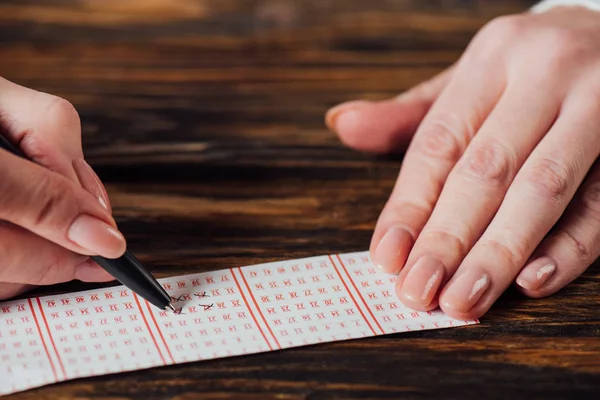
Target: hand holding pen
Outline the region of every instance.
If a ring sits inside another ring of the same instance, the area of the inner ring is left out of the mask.
[[[72,105],[63,99],[22,87],[0,77],[0,222],[0,300],[12,297],[35,286],[59,283],[76,279],[87,282],[102,282],[117,279],[161,309],[171,308],[169,296],[156,281],[126,249],[126,241],[112,217],[111,206],[103,184],[83,158],[79,117]]]

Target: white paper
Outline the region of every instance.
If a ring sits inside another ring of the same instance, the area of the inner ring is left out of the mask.
[[[372,265],[366,252],[361,252],[271,263],[162,279],[161,283],[177,301],[181,314],[160,311],[122,286],[96,290],[0,303],[0,395],[7,394],[66,380],[216,358],[257,353],[319,343],[361,338],[406,331],[434,329],[473,324],[479,321],[457,321],[440,312],[417,312],[409,309],[397,300],[394,291],[395,276],[385,274]]]

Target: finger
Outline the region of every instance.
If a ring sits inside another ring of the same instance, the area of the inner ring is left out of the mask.
[[[581,275],[600,255],[600,165],[598,161],[591,171],[568,208],[566,213],[557,226],[535,251],[535,256],[529,264],[523,268],[516,280],[522,292],[531,297],[537,298],[550,295],[561,289]]]
[[[123,254],[126,246],[124,238],[118,230],[110,214],[87,192],[75,183],[34,163],[19,158],[5,151],[0,151],[0,219],[13,223],[74,252],[87,255],[99,255],[109,258],[116,258]]]
[[[4,300],[9,299],[34,289],[36,287],[32,285],[26,285],[14,283],[4,283],[0,282],[0,300]]]
[[[98,282],[114,280],[111,276],[86,257],[76,254],[42,238],[24,229],[3,221],[0,225],[0,258],[2,262],[0,269],[0,300],[12,297],[41,285],[47,285],[65,282],[75,279]]]
[[[394,189],[379,218],[372,238],[370,250],[375,264],[387,272],[397,273],[404,265],[414,241],[427,221],[432,211],[448,175],[504,90],[504,82],[501,78],[489,80],[489,76],[503,76],[494,65],[493,59],[489,59],[490,65],[463,65],[459,63],[451,79],[421,124],[407,152]]]
[[[401,300],[409,307],[420,310],[436,309],[438,291],[455,272],[463,259],[483,233],[497,211],[508,188],[520,167],[551,126],[557,115],[561,99],[556,91],[548,90],[546,96],[538,96],[535,90],[536,83],[515,82],[507,87],[502,97],[482,126],[449,176],[430,218],[421,232],[397,281],[396,290]],[[429,265],[439,265],[444,274],[432,269]],[[419,260],[426,256],[427,263]]]
[[[50,170],[58,173],[73,181],[79,183],[110,210],[110,203],[104,186],[83,159],[80,119],[76,110],[69,102],[56,96],[51,95],[20,86],[0,77],[0,127],[10,140],[19,146],[30,159]]]
[[[78,181],[71,164],[72,160],[82,158],[81,133],[79,117],[72,105],[61,98],[20,86],[4,79],[0,78],[0,122],[8,137],[24,151],[33,161],[65,176],[74,181]]]
[[[377,102],[363,101],[352,101],[341,104],[328,111],[326,115],[326,123],[329,129],[337,133],[344,144],[359,151],[378,153],[385,153],[394,151],[407,145],[425,115],[450,78],[453,68],[449,68],[429,80],[414,87],[396,98]]]
[[[84,262],[80,264],[76,267],[75,274],[74,278],[83,282],[108,282],[113,281],[116,279],[96,263],[90,259],[89,259]]]
[[[440,306],[449,316],[457,318],[477,318],[485,313],[516,277],[532,253],[563,213],[600,151],[599,130],[596,124],[599,107],[593,102],[583,102],[590,97],[583,96],[584,100],[575,102],[566,101],[563,105],[560,116],[552,128],[536,148],[518,173],[494,219],[443,290],[440,296]]]

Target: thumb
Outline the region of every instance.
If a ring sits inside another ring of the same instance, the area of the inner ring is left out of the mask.
[[[87,255],[99,255],[109,258],[117,258],[124,253],[126,246],[125,240],[118,230],[110,213],[86,191],[74,182],[57,173],[3,151],[0,155],[0,219],[14,224],[76,253]]]
[[[453,66],[432,78],[414,87],[395,98],[382,101],[374,102],[360,100],[343,103],[329,110],[326,115],[326,123],[330,130],[337,133],[343,143],[348,146],[360,151],[376,153],[388,153],[407,146],[421,121],[444,88],[452,75]]]

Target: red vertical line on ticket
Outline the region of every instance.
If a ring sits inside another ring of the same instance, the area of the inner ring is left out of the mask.
[[[60,367],[64,377],[66,379],[68,378],[61,358],[59,354],[56,346],[46,318],[40,298],[36,298],[42,317],[48,333],[52,346],[59,362]]]
[[[379,335],[375,331],[366,317],[354,296],[348,287],[337,267],[331,255],[328,255],[329,258],[334,268],[340,279],[361,315],[371,330],[374,335]],[[380,330],[384,333],[380,326],[375,318],[373,319],[378,326]],[[357,289],[358,296],[359,294],[364,304],[364,300],[358,291]],[[351,282],[356,290],[356,288],[351,279]],[[369,308],[366,309],[370,312]],[[343,266],[343,262],[341,265]],[[371,315],[373,317],[372,312]]]
[[[252,300],[256,307],[261,317],[274,340],[277,345],[278,348],[281,348],[281,346],[264,316],[257,302],[243,273],[241,268],[238,268],[239,273],[243,280],[245,285],[247,288]]]
[[[340,256],[336,254],[336,256],[339,261],[339,262],[355,290],[360,298],[366,309],[373,319],[380,330],[381,330],[382,334],[385,334],[385,332],[382,328],[377,319],[374,315],[364,298],[359,290],[342,260]],[[333,258],[332,261],[333,263]]]
[[[263,330],[260,326],[250,306],[235,275],[233,269],[230,269],[231,274],[246,306],[248,309],[256,326],[259,330],[265,341],[267,345],[272,352],[273,348],[271,344],[267,338]],[[273,339],[277,342],[276,338],[273,335]],[[268,324],[267,327],[268,329]]]
[[[144,322],[147,328],[153,342],[162,361],[164,365],[168,365],[159,347],[155,337],[144,313],[141,305],[137,295],[133,293],[134,298],[136,302],[141,315]]]
[[[169,347],[163,335],[159,325],[152,311],[150,303],[147,301],[145,301],[148,311],[150,314],[151,319],[153,320],[154,324],[156,327],[160,337],[166,349],[170,359],[171,359],[172,364],[175,364],[175,361],[173,357]]]
[[[32,303],[31,299],[28,299],[28,301],[33,317],[35,323],[43,345],[45,351],[52,369],[55,380],[55,382],[59,382],[58,376],[54,363],[51,358],[50,354],[43,336],[41,328]]]

